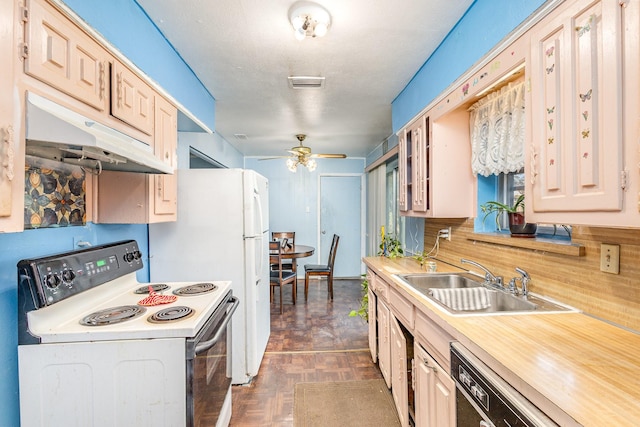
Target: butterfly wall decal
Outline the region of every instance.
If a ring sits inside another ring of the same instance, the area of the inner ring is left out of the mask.
[[[587,93],[583,94],[579,94],[579,96],[582,102],[584,102],[591,99],[592,93],[592,89],[590,89]]]

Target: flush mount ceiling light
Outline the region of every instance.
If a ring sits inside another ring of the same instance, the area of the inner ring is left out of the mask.
[[[307,37],[323,37],[327,32],[331,22],[331,18],[329,12],[323,7],[315,3],[306,1],[301,1],[293,4],[289,11],[289,19],[294,29],[296,39],[303,40]]]

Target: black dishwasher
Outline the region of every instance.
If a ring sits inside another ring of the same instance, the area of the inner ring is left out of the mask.
[[[536,407],[464,347],[458,343],[451,343],[451,374],[456,383],[456,418],[458,427],[551,427],[557,425]]]

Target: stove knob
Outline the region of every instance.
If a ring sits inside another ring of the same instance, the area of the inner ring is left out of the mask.
[[[129,263],[131,263],[134,259],[134,254],[132,253],[126,253],[124,256],[124,260]]]
[[[45,277],[45,281],[46,285],[50,288],[54,288],[58,287],[61,282],[61,280],[59,276],[55,273],[50,273]]]
[[[62,273],[62,280],[67,283],[71,283],[76,276],[75,273],[71,270],[64,270]]]
[[[142,255],[140,251],[136,250],[133,254],[134,254],[134,259],[137,260],[141,259]]]

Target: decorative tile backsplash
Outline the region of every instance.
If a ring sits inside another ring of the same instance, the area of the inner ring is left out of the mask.
[[[31,229],[51,227],[79,226],[86,224],[85,193],[85,173],[80,167],[60,168],[66,170],[58,170],[27,164],[25,168],[25,200],[24,223],[25,229]]]

